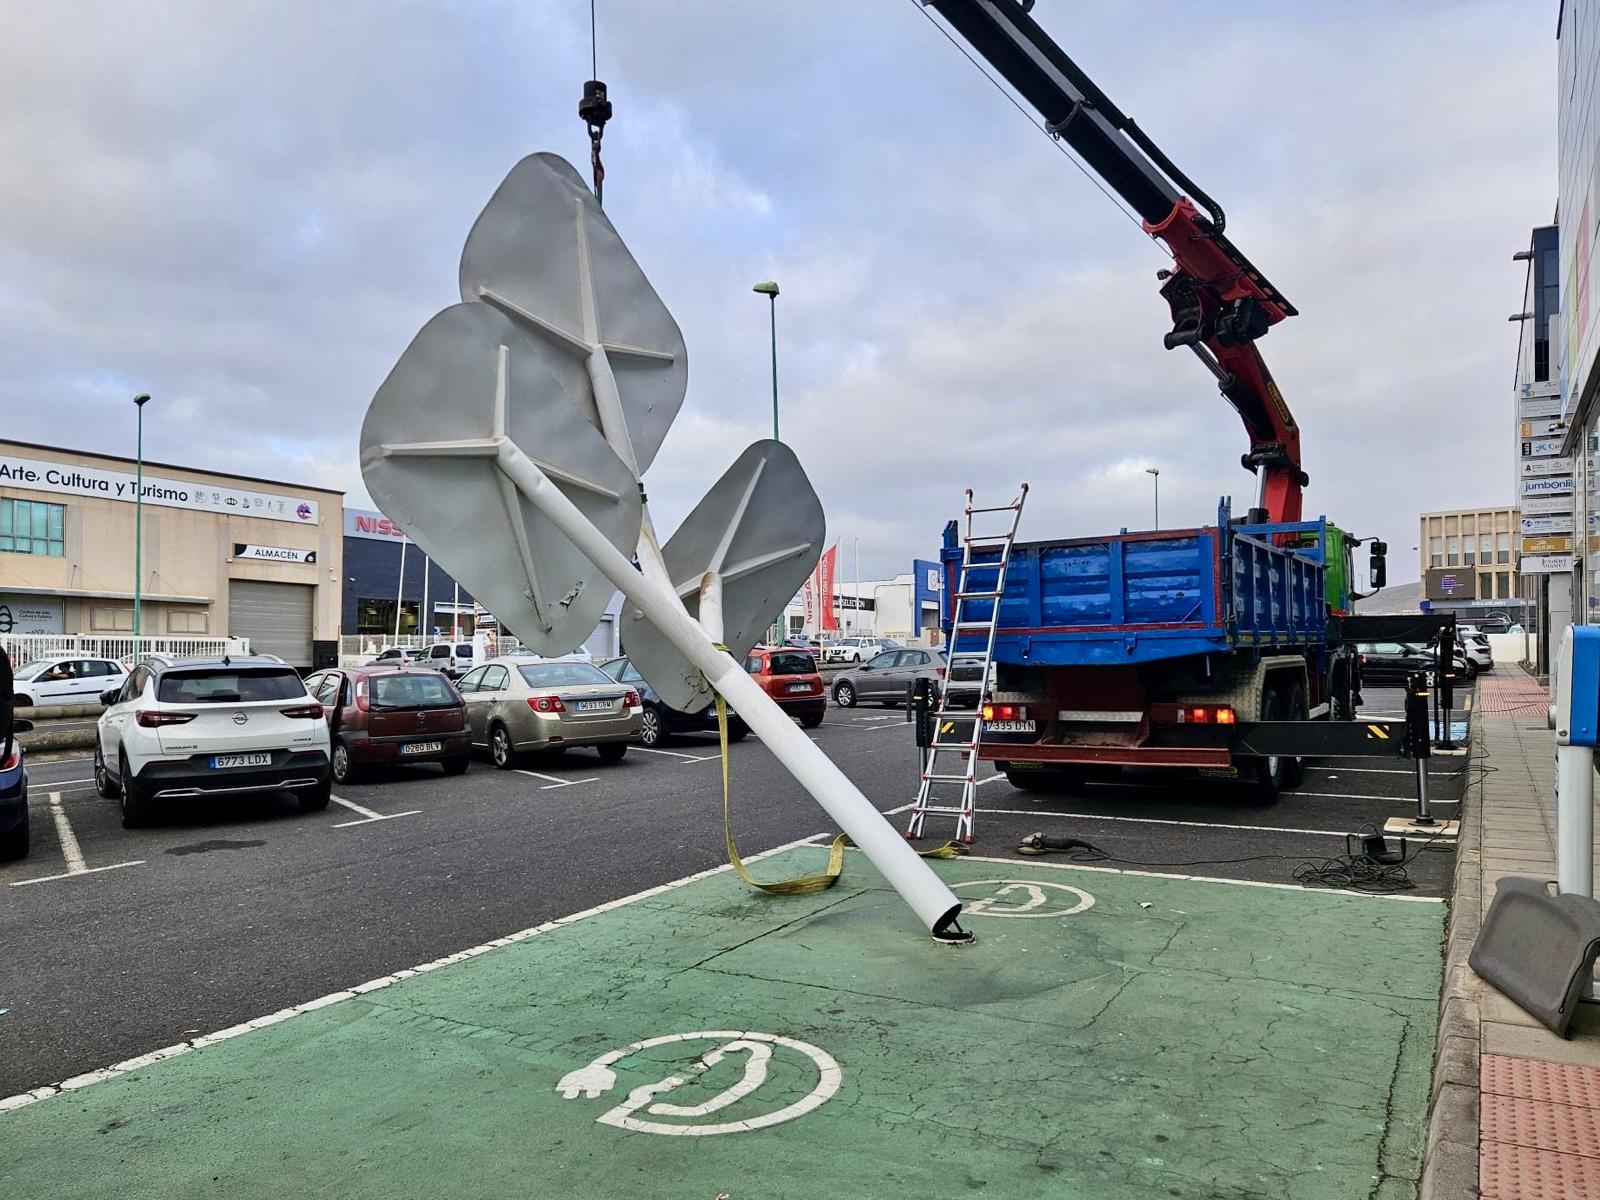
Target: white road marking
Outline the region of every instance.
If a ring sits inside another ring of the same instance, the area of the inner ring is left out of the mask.
[[[1336,773],[1372,773],[1402,775],[1414,778],[1415,774],[1414,769],[1389,769],[1349,767],[1325,767],[1308,765],[1305,769],[1309,771],[1318,771]],[[1435,773],[1430,777],[1451,777],[1461,773],[1459,768],[1454,770]]]
[[[731,864],[724,864],[620,898],[385,976],[186,1041],[163,1047],[114,1064],[20,1094],[0,1098],[0,1113],[21,1108],[62,1092],[76,1090],[147,1067],[155,1063],[361,995],[387,987],[415,975],[468,960],[488,952],[732,870]],[[818,833],[744,857],[749,864],[810,843],[830,835]]]
[[[365,807],[337,796],[329,796],[332,801],[361,815],[361,820],[336,823],[332,828],[342,828],[418,814],[424,810],[412,810],[391,814],[381,814]]]
[[[638,746],[633,746],[632,749],[641,752],[673,757],[692,763],[712,761],[720,758],[720,753],[707,756],[696,756],[673,751],[669,751]]]
[[[55,787],[75,784],[94,783],[93,777],[89,777],[82,779],[52,780],[46,781],[40,781],[44,786],[51,787]]]
[[[79,844],[61,804],[61,795],[59,791],[50,791],[48,795],[50,812],[58,835],[67,869],[65,873],[11,882],[11,886],[24,886],[36,883],[59,880],[141,864],[146,860],[133,860],[96,868],[88,868]]]
[[[516,769],[518,773],[548,781],[540,790],[549,790],[581,783],[593,782],[597,781],[598,777],[594,777],[574,779],[565,779],[523,769]]]
[[[1323,793],[1304,791],[1297,789],[1285,795],[1312,797],[1317,798],[1331,798],[1378,801],[1407,804],[1415,802],[1415,796],[1381,796],[1340,793]],[[1435,800],[1430,797],[1430,803],[1459,803],[1455,800]]]
[[[1026,810],[991,808],[976,809],[979,814],[1019,815],[1058,819],[1074,819],[1162,825],[1211,829],[1226,829],[1268,833],[1284,833],[1336,837],[1343,838],[1347,831],[1309,828],[1264,826],[1170,819],[1144,818],[1083,813],[1066,813],[1047,810]]]

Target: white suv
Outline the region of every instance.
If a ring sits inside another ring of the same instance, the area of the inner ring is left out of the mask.
[[[157,800],[279,790],[293,790],[303,811],[325,809],[330,799],[329,733],[321,705],[311,697],[299,675],[281,660],[266,655],[214,659],[148,660],[135,667],[123,684],[101,697],[107,708],[99,720],[94,759],[96,788],[104,798],[120,798],[124,828],[147,824]]]
[[[897,644],[888,639],[864,636],[851,636],[827,646],[822,650],[822,659],[824,663],[839,662],[860,663],[875,656],[885,649],[897,648]]]

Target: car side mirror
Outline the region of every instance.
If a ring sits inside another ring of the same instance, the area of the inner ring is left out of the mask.
[[[1369,563],[1369,586],[1373,591],[1383,588],[1386,583],[1386,556],[1387,548],[1386,543],[1375,540],[1371,545]]]
[[[113,688],[100,693],[99,700],[102,705],[108,707],[116,703],[121,689],[119,688]]]
[[[24,718],[18,718],[13,721],[13,733],[24,733],[31,732],[34,726],[32,721]]]

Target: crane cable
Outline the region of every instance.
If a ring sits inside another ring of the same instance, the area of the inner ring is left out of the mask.
[[[603,185],[605,173],[601,155],[604,126],[614,113],[608,98],[605,83],[597,78],[596,0],[590,0],[591,34],[591,78],[585,82],[577,114],[585,123],[591,146],[591,166],[594,190],[597,201],[603,205]]]

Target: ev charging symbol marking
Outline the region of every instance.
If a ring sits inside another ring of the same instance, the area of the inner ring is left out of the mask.
[[[830,1099],[839,1089],[842,1073],[837,1061],[819,1047],[794,1039],[755,1031],[706,1031],[667,1035],[640,1041],[606,1053],[587,1065],[563,1076],[556,1089],[565,1099],[594,1099],[617,1085],[612,1065],[639,1051],[672,1043],[707,1040],[719,1044],[695,1057],[684,1070],[632,1089],[621,1102],[596,1118],[596,1122],[636,1132],[678,1136],[701,1136],[750,1131],[786,1122],[813,1110]],[[741,1120],[694,1124],[678,1124],[646,1120],[636,1115],[642,1108],[647,1115],[689,1118],[706,1117],[732,1105],[758,1091],[769,1077],[769,1066],[775,1047],[787,1048],[809,1059],[817,1071],[817,1083],[806,1096],[775,1111]],[[696,1105],[678,1105],[656,1098],[680,1088],[731,1055],[748,1054],[741,1077],[714,1096]]]
[[[1092,907],[1095,901],[1092,895],[1080,889],[1063,884],[1017,879],[1011,880],[998,879],[971,881],[955,884],[952,890],[958,893],[975,889],[986,888],[994,890],[966,904],[963,911],[965,915],[1016,918],[1050,918],[1071,916]]]

